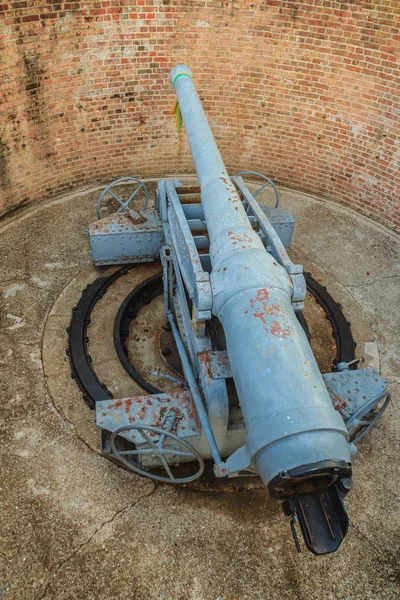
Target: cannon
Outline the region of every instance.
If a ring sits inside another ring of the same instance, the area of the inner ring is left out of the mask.
[[[196,190],[181,185],[177,179],[163,179],[158,182],[153,207],[149,207],[146,185],[137,178],[138,187],[127,201],[121,201],[110,186],[106,189],[121,205],[117,213],[101,218],[98,205],[98,220],[88,226],[94,265],[125,265],[161,261],[165,327],[177,352],[183,376],[171,393],[148,389],[152,393],[126,398],[97,397],[95,408],[102,452],[136,473],[163,482],[186,485],[202,475],[206,461],[212,461],[215,478],[259,476],[272,498],[282,501],[298,551],[301,545],[296,531],[300,528],[307,548],[318,555],[336,551],[347,533],[348,519],[343,500],[352,487],[352,457],[357,453],[357,443],[378,420],[389,402],[388,385],[373,368],[357,369],[355,364],[340,362],[332,372],[321,374],[299,317],[306,297],[306,284],[302,266],[291,261],[288,255],[295,219],[279,207],[279,192],[267,176],[263,185],[271,185],[276,192],[277,206],[261,206],[245,182],[244,172],[230,177],[225,167],[187,66],[177,65],[169,76],[177,97],[176,111],[186,131],[198,179],[200,199]],[[131,210],[129,203],[140,189],[147,193],[143,210]]]

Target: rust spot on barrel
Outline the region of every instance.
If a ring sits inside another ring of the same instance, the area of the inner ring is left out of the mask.
[[[279,322],[275,320],[272,324],[270,331],[272,335],[277,336],[283,338],[287,338],[290,334],[291,333],[287,330],[282,328]]]
[[[262,324],[266,324],[264,313],[254,313],[254,317],[258,318],[264,323]]]
[[[269,294],[267,289],[265,288],[261,288],[257,293],[257,299],[260,301],[268,301],[269,297]]]
[[[262,288],[258,290],[258,291],[255,298],[251,298],[250,301],[251,306],[254,311],[256,303],[261,303],[264,311],[268,311],[268,307],[267,302],[269,298],[269,294],[267,289],[266,288]]]
[[[138,417],[139,419],[140,420],[144,419],[147,415],[147,406],[143,406],[138,413]]]
[[[253,241],[253,238],[245,232],[239,233],[234,234],[232,231],[228,231],[228,235],[234,242],[232,243],[242,242],[246,242],[250,245]],[[241,246],[244,247],[246,246]]]

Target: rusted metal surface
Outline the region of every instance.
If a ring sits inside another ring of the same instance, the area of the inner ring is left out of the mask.
[[[140,212],[131,210],[106,216],[101,219],[94,222],[89,225],[89,234],[104,235],[119,233],[134,233],[151,231],[160,227],[159,219],[152,209],[147,209]],[[140,225],[140,227],[132,227],[132,225]]]
[[[167,411],[174,411],[176,416],[174,433],[180,437],[188,437],[200,434],[200,427],[196,409],[189,391],[178,391],[170,394],[157,394],[97,402],[96,407],[96,422],[98,426],[112,432],[126,425],[146,425],[163,428]],[[124,432],[121,436],[132,442],[140,444],[143,440],[136,430]]]
[[[161,357],[170,370],[179,376],[183,378],[183,370],[182,365],[176,345],[171,329],[162,328],[158,338],[158,346]]]
[[[372,368],[352,371],[348,370],[342,372],[328,373],[323,375],[324,381],[329,393],[335,409],[339,411],[346,421],[358,410],[376,396],[377,397],[385,391],[388,383],[382,379],[376,370]]]
[[[178,190],[181,201],[183,205],[189,205],[198,204],[200,201],[200,196],[197,192],[197,194],[181,194],[180,189],[182,188],[178,188]]]
[[[190,195],[195,194],[199,195],[201,190],[200,191],[200,186],[196,185],[197,186],[179,186],[178,192],[180,196],[185,195]]]
[[[262,288],[257,291],[256,296],[250,299],[250,305],[253,312],[253,316],[261,321],[264,327],[266,333],[280,338],[285,339],[291,336],[297,337],[296,331],[282,306],[278,304],[269,302],[269,293],[266,288]],[[248,314],[250,310],[246,309],[243,314]]]
[[[227,379],[232,377],[228,356],[226,351],[205,351],[197,354],[202,371],[206,375],[208,379]]]
[[[146,216],[145,216],[139,212],[133,209],[128,209],[125,214],[134,224],[144,223],[147,219]]]
[[[336,392],[334,391],[328,383],[326,383],[326,386],[330,395],[334,408],[340,412],[344,411],[348,411],[349,407],[349,403],[342,397]]]
[[[89,225],[89,233],[93,259],[96,265],[103,265],[153,261],[159,257],[159,249],[163,242],[164,236],[159,217],[154,210],[146,209],[140,213],[132,210],[110,215]]]

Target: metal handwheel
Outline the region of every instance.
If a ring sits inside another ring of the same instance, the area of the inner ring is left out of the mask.
[[[384,393],[375,397],[369,402],[362,406],[352,415],[345,422],[347,428],[350,434],[350,441],[355,444],[359,442],[373,425],[375,425],[379,418],[380,418],[390,402],[390,394]],[[377,412],[373,412],[383,399],[385,399],[382,405]]]
[[[261,186],[253,193],[252,191],[252,196],[255,198],[259,193],[269,185],[271,185],[275,192],[276,199],[275,204],[275,208],[278,208],[280,201],[280,196],[279,191],[276,186],[271,179],[261,173],[257,172],[249,171],[241,172],[234,175],[234,177],[241,176],[251,175],[259,177],[265,180],[267,182]]]
[[[171,432],[157,427],[146,425],[132,425],[122,427],[113,432],[110,439],[110,443],[112,451],[115,457],[130,469],[143,476],[162,482],[178,484],[191,482],[200,477],[204,470],[204,461],[199,452],[188,442],[180,438]],[[166,459],[166,455],[170,455],[190,458],[199,462],[199,469],[194,475],[178,478],[174,476]],[[150,447],[132,450],[118,450],[115,445],[115,440],[121,433],[133,430],[138,431]],[[157,475],[143,469],[133,464],[126,459],[125,456],[139,456],[149,454],[159,459],[168,476]],[[170,438],[177,443],[173,447],[164,447],[163,444],[166,438]],[[146,432],[153,432],[160,436],[157,442],[153,441]],[[188,450],[187,452],[177,449],[180,445]]]
[[[146,209],[148,204],[148,191],[146,185],[139,179],[135,177],[124,177],[114,181],[106,187],[100,196],[96,208],[96,213],[97,219],[100,219],[100,209],[101,203],[106,194],[108,193],[120,204],[120,208],[115,212],[119,213],[127,209],[130,203],[139,191],[143,188],[145,195],[145,201],[142,210]],[[122,200],[110,189],[124,181],[129,181],[136,182],[138,185],[127,201]]]

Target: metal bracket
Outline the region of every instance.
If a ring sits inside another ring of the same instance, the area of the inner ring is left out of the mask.
[[[338,372],[323,374],[323,378],[335,409],[339,411],[343,418],[353,443],[357,443],[381,416],[389,403],[390,397],[387,391],[388,383],[382,379],[376,370],[371,368],[356,370],[344,370]],[[383,404],[376,413],[375,410],[383,400]]]
[[[226,351],[205,351],[197,355],[202,369],[210,379],[226,379],[232,377],[228,356]]]
[[[232,180],[246,201],[248,208],[258,221],[261,230],[266,238],[271,249],[271,253],[277,262],[286,269],[291,279],[293,286],[293,291],[292,300],[294,309],[297,311],[304,309],[304,302],[306,295],[306,285],[303,273],[303,266],[299,264],[295,264],[291,261],[285,248],[279,236],[262,210],[244,183],[243,178],[235,175]]]
[[[212,293],[209,274],[203,270],[197,249],[184,212],[175,188],[175,182],[172,180],[166,180],[165,185],[167,196],[167,205],[169,228],[178,263],[187,289],[194,304],[195,314],[197,321],[206,321],[211,318],[212,300]]]

